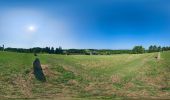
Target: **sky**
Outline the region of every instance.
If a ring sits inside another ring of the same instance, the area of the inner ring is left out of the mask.
[[[136,45],[141,45],[147,48],[152,45],[170,46],[170,0],[0,0],[0,45],[4,45],[7,47],[28,48],[35,47],[43,47],[50,46],[57,47],[61,46],[66,49],[70,48],[87,49],[132,49]]]

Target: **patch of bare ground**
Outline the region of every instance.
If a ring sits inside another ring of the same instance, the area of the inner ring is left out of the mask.
[[[51,70],[50,69],[48,65],[41,65],[44,75],[48,77],[54,77],[55,75],[55,77],[59,75],[59,73],[56,73],[55,71],[55,73]]]
[[[139,98],[148,99],[166,99],[170,98],[170,96],[167,92],[163,92],[157,91],[157,95],[153,96],[149,93],[151,92],[145,89],[138,91],[127,91],[123,94],[127,94],[125,95],[124,96],[130,99],[141,99]]]
[[[142,87],[145,88],[150,88],[149,90],[147,89],[143,89],[139,91],[133,91],[127,92],[127,95],[125,96],[130,97],[137,97],[135,98],[140,97],[155,99],[162,99],[166,98],[165,99],[169,98],[170,100],[170,93],[167,91],[163,91],[163,89],[169,87],[167,83],[166,82],[164,75],[160,75],[155,77],[144,76],[139,78],[139,80],[143,81],[145,84],[146,85]],[[151,91],[153,91],[155,95],[156,96],[152,96]],[[155,90],[150,90],[152,88]]]
[[[167,85],[164,78],[166,78],[164,76],[160,75],[161,76],[153,77],[148,77],[150,76],[146,77],[142,77],[141,80],[142,81],[146,83],[150,86],[153,86],[158,89],[162,89],[162,88],[167,86]]]
[[[140,91],[128,91],[126,96],[129,97],[134,97],[132,98],[139,97],[137,98],[142,97],[149,97],[150,96],[148,91],[144,89]]]
[[[170,98],[170,96],[168,95],[160,95],[162,96],[158,95],[160,96],[155,96],[149,95],[149,92],[145,90],[141,90],[143,91],[135,92],[131,92],[125,96],[127,97],[126,98],[131,100],[134,99],[140,100],[138,99],[147,100],[169,100]],[[165,94],[164,92],[163,94]],[[159,91],[159,93],[160,93],[160,92]]]
[[[17,86],[20,90],[21,92],[24,96],[24,97],[28,98],[32,97],[32,91],[31,93],[32,89],[32,85],[31,80],[32,75],[31,77],[30,75],[28,80],[24,79],[22,75],[18,75],[17,78],[16,76],[14,80],[13,78],[13,84]]]
[[[113,87],[111,83],[103,82],[99,82],[101,83],[89,83],[84,89],[85,91],[95,96],[113,96],[111,95],[115,94],[116,89],[114,88]]]
[[[120,83],[121,81],[121,77],[118,75],[112,75],[111,78],[111,82],[114,83]]]
[[[33,85],[33,80],[35,76],[34,77],[34,73],[33,69],[30,69],[29,74],[28,72],[26,77],[25,77],[22,75],[21,74],[14,77],[12,80],[13,85],[18,88],[23,95],[24,98],[31,98],[33,97],[32,90],[34,86],[33,87],[34,83]],[[59,73],[55,73],[49,69],[51,68],[48,67],[48,65],[43,65],[41,66],[43,71],[43,72],[46,77],[55,77],[53,76],[57,77]],[[52,87],[53,85],[49,83],[48,84],[48,79],[47,82],[41,84],[44,84],[44,88],[48,87]],[[13,98],[13,97],[7,97],[9,98]],[[15,98],[17,97],[14,97],[14,99]]]
[[[67,83],[70,85],[75,86],[79,86],[79,82],[73,79],[69,80]]]
[[[44,87],[42,87],[48,90],[51,89],[52,89],[52,91],[54,90],[56,92],[52,92],[51,94],[50,90],[48,94],[48,91],[44,92],[46,93],[44,94],[45,93],[37,95],[36,97],[41,98],[46,98],[52,100],[50,99],[55,100],[72,100],[72,98],[76,98],[76,93],[75,93],[76,91],[69,88],[72,86],[77,86],[79,85],[78,81],[77,81],[73,79],[68,81],[67,84],[67,85],[60,83],[62,84],[53,85],[55,84],[52,84],[49,80],[48,82],[48,78],[47,78],[47,82],[42,83]],[[55,78],[53,77],[57,78],[60,74],[61,76],[61,73],[55,71],[55,72],[50,69],[48,65],[41,65],[42,69],[43,72],[45,76],[51,78]],[[60,90],[58,91],[57,91],[54,89],[51,88],[55,88]]]
[[[126,90],[130,89],[135,87],[135,85],[131,82],[129,82],[123,85],[125,86],[123,88]]]
[[[83,100],[82,98],[78,98],[74,97],[76,98],[73,97],[61,96],[60,95],[55,97],[49,98],[38,98],[36,99],[36,98],[32,100]]]

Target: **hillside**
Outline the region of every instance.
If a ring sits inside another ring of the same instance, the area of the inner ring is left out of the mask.
[[[0,99],[11,98],[16,98],[25,99],[23,98],[38,99],[42,98],[51,99],[68,99],[66,100],[75,99],[104,99],[121,98],[119,99],[128,98],[148,98],[165,99],[170,98],[170,52],[161,52],[160,58],[159,60],[155,58],[159,53],[134,54],[130,54],[110,55],[106,56],[102,55],[97,55],[93,56],[87,55],[67,55],[40,54],[37,56],[40,60],[43,70],[47,80],[46,82],[41,82],[35,79],[33,72],[33,62],[35,58],[33,55],[34,54],[26,53],[0,52]]]

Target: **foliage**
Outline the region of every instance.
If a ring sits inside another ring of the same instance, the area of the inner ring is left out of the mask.
[[[21,48],[13,48],[7,47],[9,48],[5,48],[5,51],[15,52],[24,53],[43,53],[56,54],[62,54],[63,52],[61,51],[63,51],[61,47],[55,49],[57,50],[54,50],[54,47],[50,47],[52,48],[48,47],[43,48],[37,47],[27,49]],[[1,51],[1,46],[0,49]]]
[[[135,46],[132,51],[134,54],[140,54],[145,52],[145,49],[141,46]]]
[[[160,52],[162,50],[160,45],[159,47],[158,45],[158,48],[156,45],[152,46],[152,44],[149,48],[148,52],[150,53],[153,52]]]
[[[166,51],[170,50],[170,47],[166,46],[167,47],[155,46],[157,45],[153,45],[149,46],[148,50],[146,50],[141,46],[135,46],[132,50],[130,49],[122,49],[118,50],[106,49],[62,49],[62,47],[60,46],[57,48],[51,47],[47,47],[43,48],[37,47],[27,49],[23,48],[9,48],[11,47],[5,48],[5,52],[6,51],[16,52],[23,53],[39,53],[56,54],[73,55],[105,55],[122,54],[129,54],[133,53],[135,54],[149,52],[149,53],[154,52]],[[0,51],[3,51],[4,49],[4,47],[1,47],[0,45]]]

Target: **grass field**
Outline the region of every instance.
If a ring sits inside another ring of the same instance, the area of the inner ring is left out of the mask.
[[[108,56],[100,55],[96,55],[92,56],[88,55],[59,55],[39,54],[38,57],[40,59],[44,73],[48,82],[41,82],[35,79],[32,68],[33,66],[32,64],[35,58],[32,54],[17,53],[7,52],[0,52],[0,99],[5,99],[9,98],[18,99],[23,99],[27,98],[34,99],[43,99],[41,98],[50,99],[68,100],[73,99],[114,99],[112,98],[123,99],[128,98],[130,99],[135,98],[142,99],[140,98],[159,99],[170,99],[170,52],[161,52],[161,57],[159,61],[155,58],[159,53],[133,54],[109,55]]]

